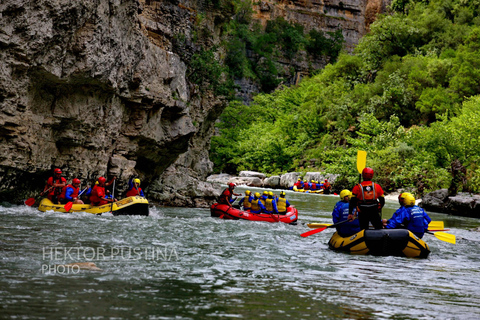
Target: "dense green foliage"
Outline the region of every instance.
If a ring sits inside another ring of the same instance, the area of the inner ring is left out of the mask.
[[[250,107],[233,102],[225,111],[219,125],[221,135],[213,138],[211,155],[217,171],[259,170],[268,173],[277,173],[295,170],[318,170],[341,174],[339,187],[348,186],[357,180],[356,151],[360,149],[368,151],[367,164],[376,170],[376,180],[388,190],[399,188],[418,188],[420,192],[448,186],[451,180],[450,163],[457,158],[467,169],[468,183],[463,190],[478,191],[480,187],[480,169],[477,165],[480,157],[478,142],[480,133],[480,1],[447,0],[415,1],[393,1],[394,14],[381,16],[371,27],[371,32],[362,39],[353,55],[341,53],[336,63],[329,65],[317,75],[303,81],[297,88],[284,88],[271,94],[259,94]],[[316,168],[305,168],[310,159],[316,159]]]
[[[312,30],[306,34],[302,25],[295,23],[291,23],[280,17],[274,20],[268,21],[265,28],[254,22],[251,17],[252,15],[251,2],[239,0],[235,2],[236,17],[226,26],[225,46],[226,54],[225,62],[229,70],[229,75],[235,78],[249,78],[258,82],[264,92],[269,92],[276,88],[284,79],[280,74],[276,62],[280,57],[292,61],[301,49],[309,53],[310,58],[326,57],[329,61],[334,61],[341,51],[344,40],[341,31],[326,34],[320,31]]]

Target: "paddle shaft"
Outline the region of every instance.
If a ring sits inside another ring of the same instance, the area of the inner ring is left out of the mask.
[[[328,228],[333,228],[344,223],[348,222],[350,220],[345,220],[325,227],[319,228],[312,230],[309,231],[302,234],[300,235],[303,237],[307,237],[314,234],[321,232]]]
[[[115,182],[116,180],[113,181],[112,196],[111,211],[109,212],[113,212],[114,195],[115,189]]]

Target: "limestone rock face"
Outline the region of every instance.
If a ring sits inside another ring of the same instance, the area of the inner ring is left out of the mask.
[[[150,199],[182,205],[195,204],[198,194],[190,189],[195,187],[206,192],[207,198],[215,193],[201,182],[213,168],[207,156],[215,119],[225,106],[223,102],[208,94],[199,94],[187,81],[187,67],[180,55],[174,52],[173,39],[181,31],[189,44],[197,10],[174,1],[100,0],[43,0],[31,1],[3,0],[0,4],[0,191],[1,200],[13,200],[23,198],[41,188],[54,167],[62,168],[68,179],[75,177],[91,180],[103,175],[118,176],[118,188],[123,188],[130,175],[139,175]],[[216,12],[207,13],[213,35],[216,30]],[[168,193],[169,188],[175,188],[180,184],[185,192],[182,196]],[[180,182],[168,175],[183,177]]]
[[[263,185],[264,187],[273,188],[280,188],[280,184],[281,178],[280,176],[272,176],[265,179],[264,178]]]
[[[280,185],[281,187],[286,189],[293,186],[298,180],[299,179],[301,174],[297,172],[292,172],[288,173],[281,175],[280,180]]]

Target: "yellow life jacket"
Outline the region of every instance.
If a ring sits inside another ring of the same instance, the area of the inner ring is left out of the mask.
[[[251,211],[257,211],[261,210],[261,206],[260,208],[259,203],[260,199],[253,199],[251,203]]]
[[[243,208],[245,209],[249,209],[251,208],[251,204],[249,200],[249,196],[245,196],[244,199],[243,204]]]
[[[286,203],[286,199],[284,198],[279,198],[277,201],[277,209],[279,213],[286,213],[287,209]]]
[[[268,198],[266,201],[265,206],[266,210],[270,212],[273,212],[274,208],[273,207],[273,200],[275,199],[271,198],[273,199]]]

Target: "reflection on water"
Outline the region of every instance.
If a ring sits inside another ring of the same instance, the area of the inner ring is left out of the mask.
[[[480,233],[469,230],[480,225],[478,220],[430,213],[433,220],[443,220],[453,234],[473,241],[459,239],[456,245],[442,242],[431,236],[424,236],[432,251],[428,259],[422,260],[392,257],[353,256],[328,250],[327,243],[333,231],[329,229],[307,238],[302,238],[298,235],[308,230],[305,224],[311,222],[331,222],[331,212],[338,197],[287,192],[287,199],[299,209],[300,218],[297,226],[256,222],[219,220],[211,217],[208,209],[175,208],[152,208],[150,217],[120,217],[77,214],[41,213],[30,207],[4,205],[0,207],[0,296],[2,318],[123,318],[200,319],[216,317],[255,319],[303,319],[316,318],[385,319],[427,318],[477,319],[480,311],[478,287],[480,283],[478,267],[480,259]],[[91,260],[102,270],[98,271],[72,269],[67,273],[58,265]],[[384,210],[384,218],[390,217],[398,205],[390,201]]]

